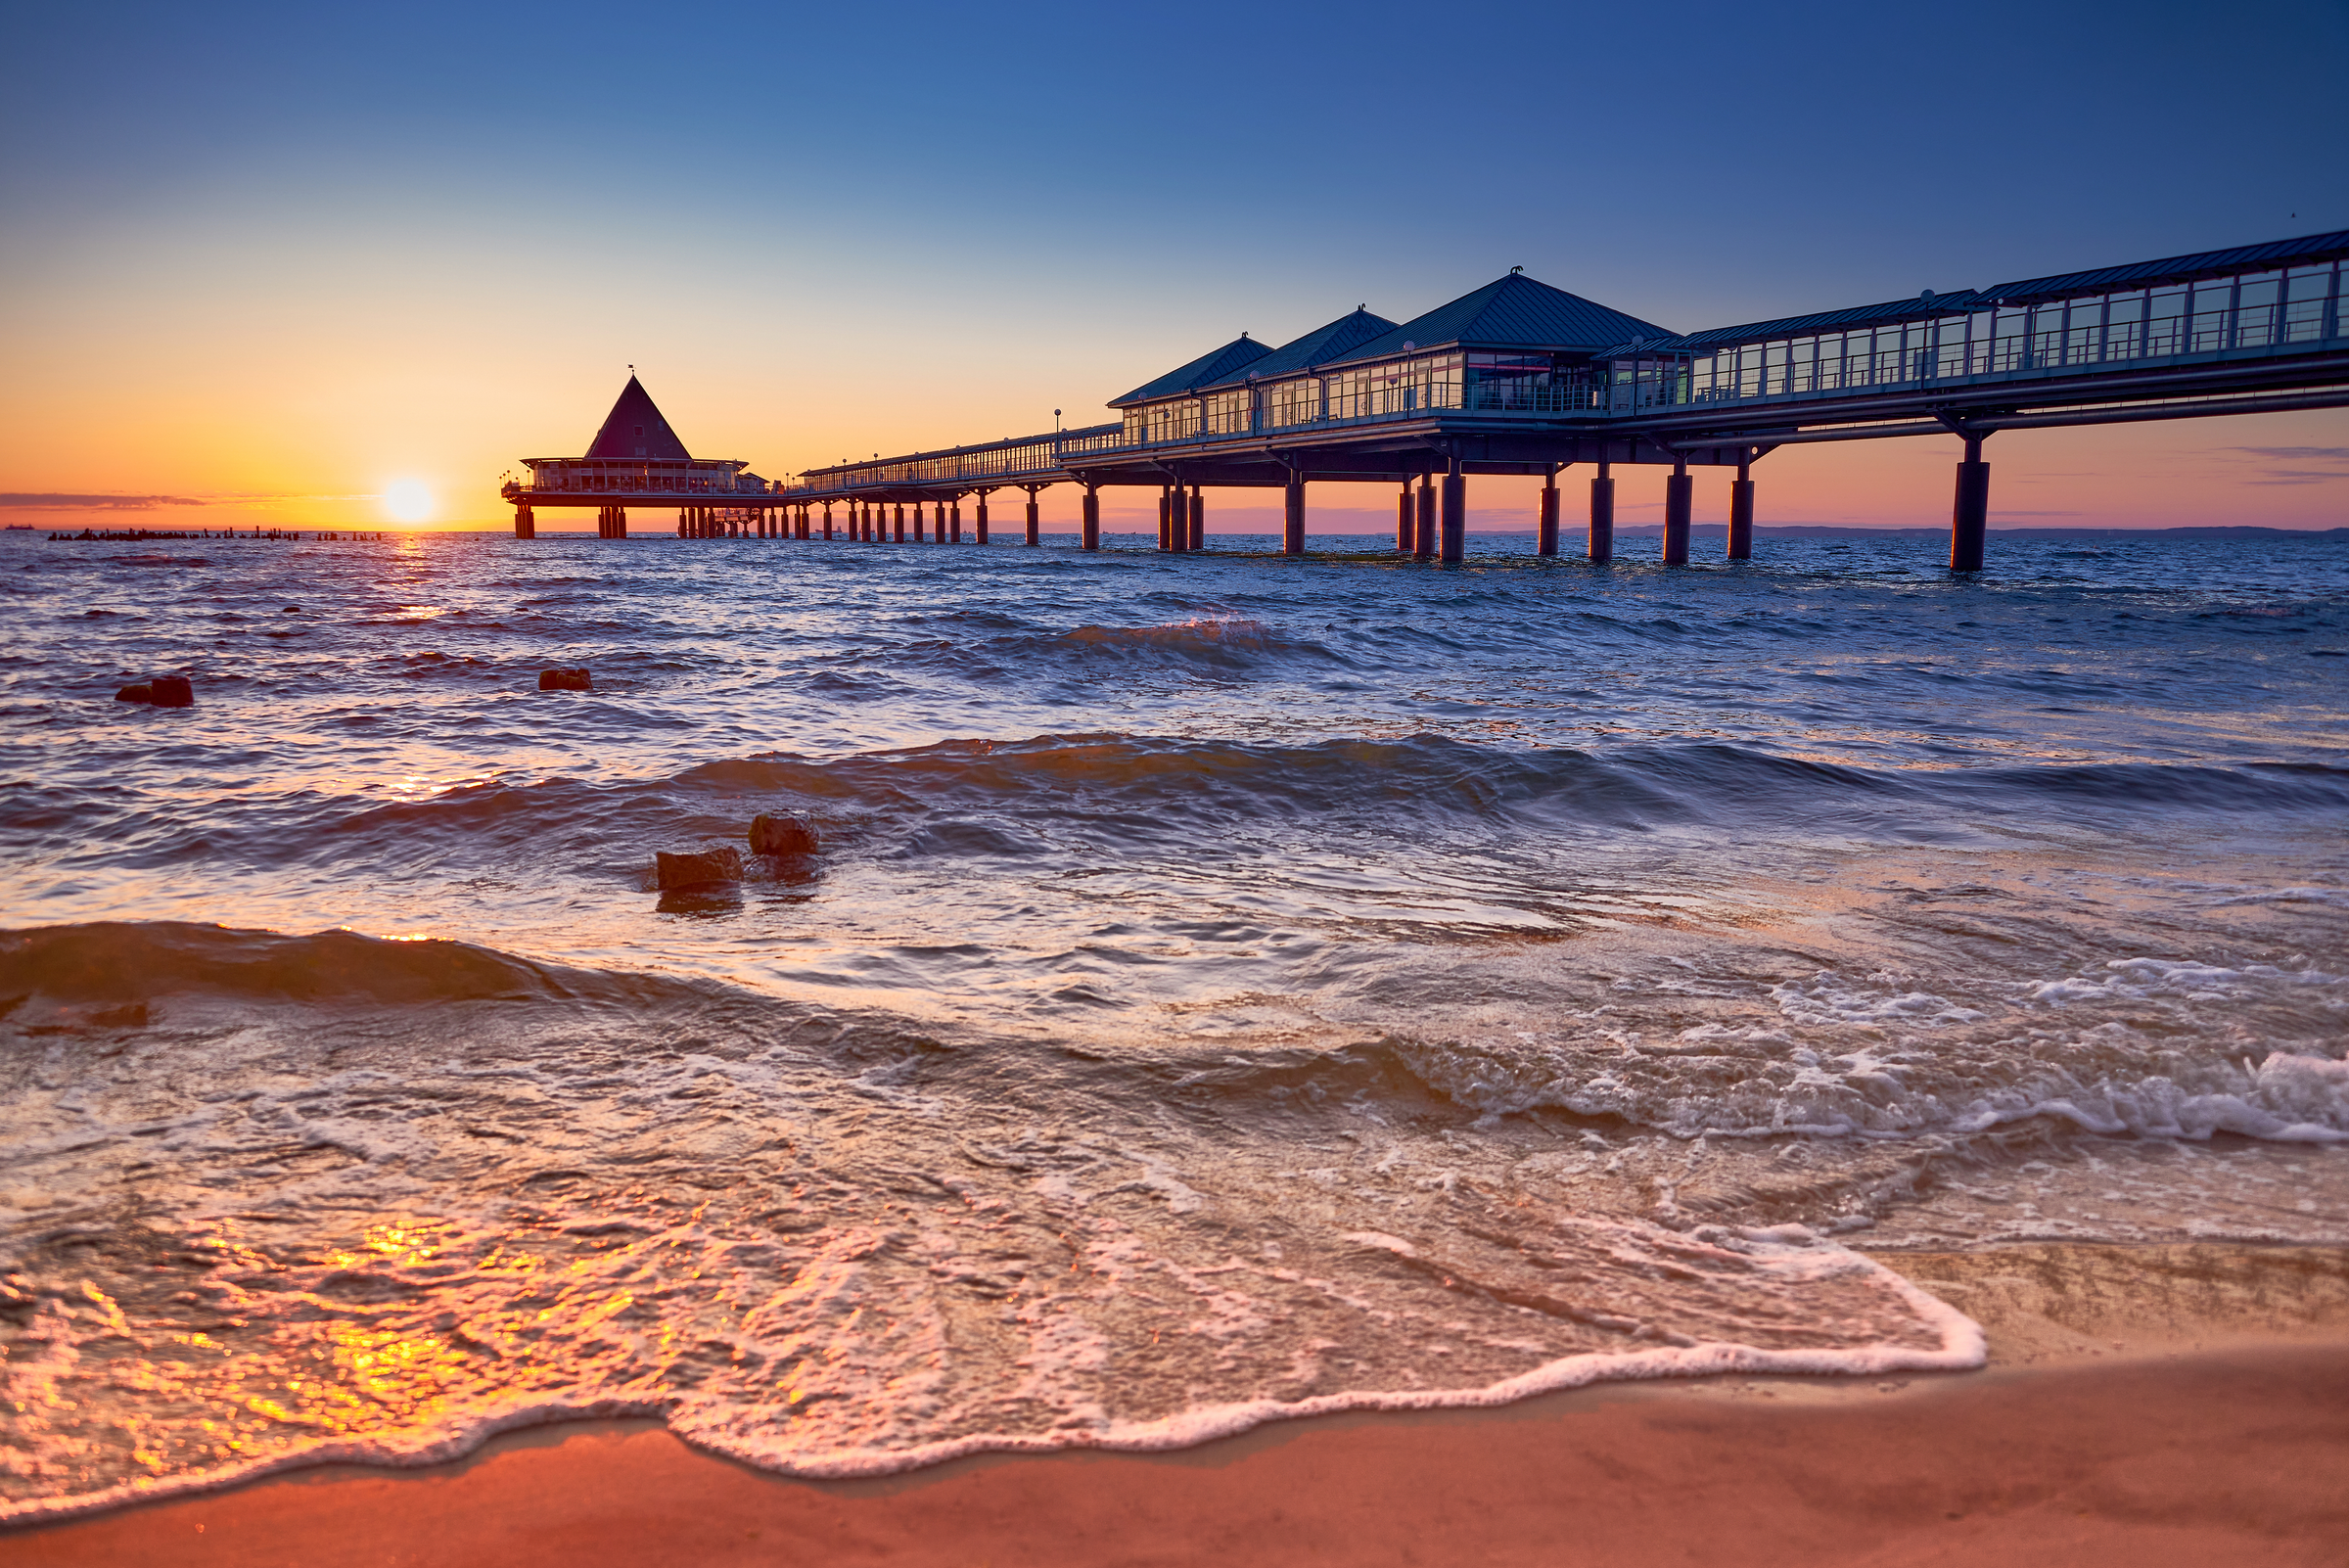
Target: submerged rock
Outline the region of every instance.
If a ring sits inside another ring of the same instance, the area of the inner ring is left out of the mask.
[[[763,855],[812,854],[818,850],[818,838],[811,826],[796,818],[759,814],[752,820],[749,832],[749,843],[752,853]]]
[[[570,690],[584,691],[592,689],[592,676],[588,668],[573,669],[552,669],[541,670],[538,681],[538,690]]]
[[[657,885],[663,891],[702,887],[741,881],[742,861],[740,853],[729,847],[697,853],[656,853]]]
[[[179,708],[193,706],[192,684],[186,677],[161,676],[150,681],[122,686],[115,692],[115,701]]]

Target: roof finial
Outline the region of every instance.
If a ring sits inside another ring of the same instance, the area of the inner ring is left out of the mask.
[[[1514,265],[1509,270],[1509,275],[1514,276],[1522,274],[1524,270],[1523,265]]]

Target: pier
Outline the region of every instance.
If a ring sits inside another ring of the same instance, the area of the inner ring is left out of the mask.
[[[532,482],[503,487],[526,538],[538,507],[597,507],[604,537],[626,538],[629,507],[675,507],[680,536],[960,543],[991,543],[990,496],[1020,491],[1025,544],[1039,544],[1037,494],[1058,484],[1082,488],[1081,548],[1100,548],[1099,491],[1119,484],[1159,490],[1159,548],[1174,554],[1201,549],[1209,489],[1281,489],[1284,553],[1305,555],[1310,484],[1386,484],[1397,496],[1397,553],[1438,563],[1464,558],[1467,482],[1478,475],[1541,476],[1537,553],[1560,553],[1561,474],[1590,468],[1586,554],[1610,559],[1618,470],[1663,470],[1665,565],[1688,562],[1695,468],[1731,469],[1727,557],[1750,558],[1757,503],[1753,465],[1781,445],[1928,436],[1958,441],[1948,562],[1956,572],[1982,568],[1992,489],[1984,443],[2001,431],[2349,406],[2349,340],[2342,325],[2346,230],[1680,335],[1512,271],[1465,296],[1399,324],[1359,307],[1283,346],[1239,337],[1111,400],[1115,422],[808,470],[786,481],[760,480],[744,461],[691,459],[633,376],[585,458],[526,460]]]

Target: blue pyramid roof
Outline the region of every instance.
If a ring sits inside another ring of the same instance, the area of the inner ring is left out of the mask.
[[[1635,338],[1669,338],[1677,335],[1666,329],[1514,272],[1359,346],[1344,356],[1348,362],[1402,354],[1406,343],[1419,349],[1456,345],[1465,347],[1548,349],[1598,352]]]
[[[1240,338],[1108,402],[1113,408],[1174,395],[1220,381],[1271,351],[1243,333]]]
[[[1351,356],[1350,350],[1394,329],[1397,324],[1360,307],[1349,314],[1300,337],[1209,385],[1229,385],[1246,380],[1272,377]]]

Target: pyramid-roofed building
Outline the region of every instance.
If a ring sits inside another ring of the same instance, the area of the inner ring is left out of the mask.
[[[636,460],[692,461],[686,449],[638,380],[632,373],[584,456],[591,461]]]
[[[693,458],[640,382],[632,373],[585,452],[581,456],[527,458],[522,461],[532,471],[532,489],[544,495],[569,494],[607,495],[617,499],[631,495],[666,498],[723,495],[767,490],[767,482],[749,472],[745,460]]]

